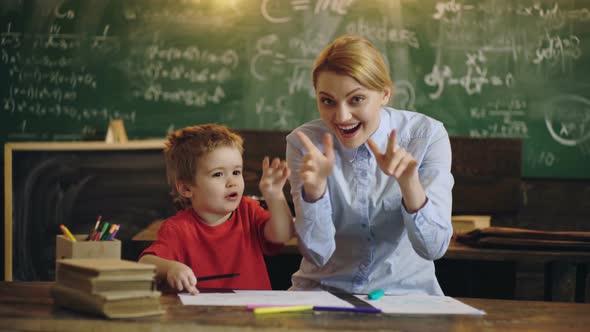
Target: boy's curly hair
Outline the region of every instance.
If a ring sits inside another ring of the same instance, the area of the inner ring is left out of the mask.
[[[201,156],[210,152],[219,147],[226,146],[237,148],[243,154],[243,138],[223,125],[213,124],[204,124],[202,125],[192,126],[177,130],[171,133],[167,137],[167,141],[163,151],[165,156],[168,183],[171,187],[171,193],[175,206],[180,209],[185,209],[191,206],[190,200],[181,196],[176,188],[176,183],[179,182],[190,184],[194,184],[198,161]]]

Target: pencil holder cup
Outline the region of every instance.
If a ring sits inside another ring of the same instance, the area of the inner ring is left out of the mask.
[[[57,235],[56,240],[56,261],[61,259],[70,258],[112,258],[121,259],[121,241],[116,239],[107,241],[86,241],[87,235],[74,235],[77,241],[74,242],[62,235]]]

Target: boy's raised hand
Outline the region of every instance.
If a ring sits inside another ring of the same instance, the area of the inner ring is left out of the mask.
[[[385,152],[382,153],[377,145],[373,140],[369,139],[367,143],[375,156],[378,165],[385,174],[395,177],[401,185],[407,184],[412,176],[418,175],[416,172],[418,163],[411,153],[407,152],[404,148],[400,147],[396,144],[396,130],[394,129],[390,134]]]
[[[325,150],[323,154],[303,132],[299,131],[295,133],[307,151],[303,159],[301,166],[301,171],[300,175],[303,182],[305,197],[306,201],[316,201],[323,195],[326,189],[328,176],[332,173],[334,161],[334,153],[332,136],[326,132],[323,138],[323,145]]]
[[[271,164],[269,157],[265,157],[262,162],[262,176],[259,183],[259,188],[264,197],[276,197],[279,195],[283,195],[283,188],[290,174],[290,169],[289,169],[286,161],[282,161],[278,158],[274,158]]]
[[[197,280],[195,275],[191,268],[184,264],[179,262],[175,262],[168,270],[167,275],[167,281],[170,287],[178,291],[186,290],[188,292],[193,295],[195,295],[199,293],[198,289],[196,288]]]
[[[264,236],[266,240],[276,243],[283,243],[288,241],[293,235],[292,216],[283,191],[283,188],[290,174],[290,170],[286,161],[282,161],[278,158],[274,158],[272,162],[269,162],[269,157],[265,157],[262,162],[262,169],[263,173],[259,184],[259,188],[265,200],[271,216],[264,228]]]

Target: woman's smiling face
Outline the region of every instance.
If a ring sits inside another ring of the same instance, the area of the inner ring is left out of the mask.
[[[376,91],[367,89],[352,77],[345,75],[341,75],[331,71],[323,71],[317,76],[316,94],[319,113],[323,121],[333,130],[341,144],[347,148],[356,148],[365,143],[379,126],[381,107],[389,101],[390,90]]]

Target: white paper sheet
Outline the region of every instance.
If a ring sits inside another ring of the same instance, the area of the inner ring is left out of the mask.
[[[331,306],[346,307],[353,308],[353,305],[325,291],[245,291],[235,290],[234,293],[201,293],[194,296],[187,293],[179,294],[179,296],[183,305],[223,306],[269,305],[285,305],[283,306],[298,305]]]
[[[484,315],[485,311],[480,310],[463,303],[451,297],[439,296],[414,295],[394,296],[384,296],[376,300],[369,300],[367,295],[354,295],[358,298],[370,304],[376,308],[380,309],[385,313],[410,314],[455,314],[478,315]]]

